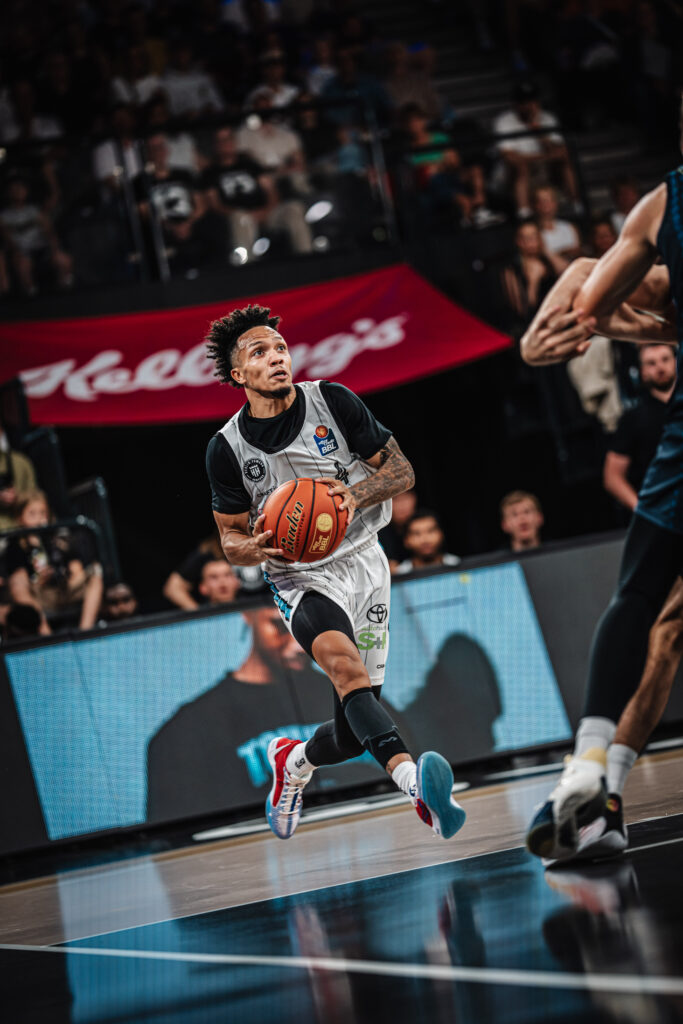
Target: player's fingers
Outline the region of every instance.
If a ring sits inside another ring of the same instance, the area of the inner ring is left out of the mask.
[[[263,524],[265,520],[265,514],[259,515],[254,524],[252,532],[255,537],[261,535],[263,528]]]
[[[260,533],[254,538],[259,546],[262,547],[268,542],[273,535],[273,530],[267,530]]]
[[[565,348],[587,340],[591,332],[584,324],[578,324],[567,329],[551,339],[547,340],[546,347],[549,351],[556,352]]]
[[[261,553],[265,556],[270,557],[282,557],[284,553],[283,549],[277,548],[263,548]]]

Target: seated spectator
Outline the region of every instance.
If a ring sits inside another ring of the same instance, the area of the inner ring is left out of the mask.
[[[222,556],[219,560],[208,560],[202,568],[199,589],[206,602],[213,605],[231,603],[236,599],[240,589],[240,579]]]
[[[110,111],[110,131],[112,137],[97,145],[93,151],[93,173],[98,182],[116,191],[121,187],[121,175],[124,171],[130,181],[143,171],[144,163],[139,143],[135,135],[136,116],[132,107],[125,103],[119,103]]]
[[[30,604],[14,603],[9,608],[5,616],[2,628],[2,645],[27,639],[41,635],[49,635],[50,630],[37,608]]]
[[[515,233],[515,252],[509,264],[502,271],[502,282],[505,299],[512,313],[513,333],[517,332],[520,326],[526,326],[531,320],[556,279],[557,274],[553,263],[544,250],[542,238],[538,226],[530,219],[519,224]]]
[[[306,80],[307,89],[313,96],[320,96],[329,82],[337,76],[338,70],[335,63],[332,40],[328,34],[316,38],[313,43],[313,57],[312,64],[307,73]]]
[[[41,111],[56,118],[68,135],[84,136],[90,132],[98,112],[101,99],[98,90],[80,80],[72,63],[63,51],[53,51],[41,62],[43,71],[42,87],[39,92],[37,103]]]
[[[387,558],[392,572],[408,557],[408,552],[405,547],[403,541],[406,526],[414,514],[417,506],[417,492],[412,489],[392,497],[392,514],[390,522],[380,532],[378,538]]]
[[[36,490],[37,486],[35,472],[33,465],[29,458],[22,453],[12,449],[4,429],[0,425],[0,531],[11,529],[17,526],[15,507],[19,495]]]
[[[195,119],[224,111],[224,103],[210,75],[195,65],[192,45],[186,41],[180,41],[176,45],[168,68],[162,78],[163,89],[167,95],[172,116]]]
[[[56,531],[50,535],[32,534],[16,539],[11,539],[7,547],[6,558],[9,588],[13,602],[32,605],[41,614],[42,632],[49,632],[48,618],[53,617],[58,621],[75,616],[81,630],[94,627],[101,602],[103,589],[101,565],[94,561],[84,566],[81,554],[75,548],[67,531]],[[19,527],[38,528],[49,525],[51,517],[47,499],[41,491],[33,491],[20,497],[17,502],[17,523]]]
[[[576,180],[564,139],[556,130],[558,122],[554,115],[542,109],[538,97],[538,90],[533,82],[523,81],[516,87],[513,107],[496,118],[492,129],[496,135],[504,135],[531,130],[546,130],[544,134],[513,137],[502,140],[498,145],[498,149],[513,180],[513,187],[518,216],[525,218],[531,215],[531,189],[540,177],[557,174],[563,188],[578,210],[579,206]]]
[[[30,296],[36,294],[38,281],[43,277],[53,278],[61,288],[71,287],[73,280],[71,258],[61,247],[49,216],[30,200],[27,181],[20,177],[9,178],[5,191],[5,202],[0,211],[0,233],[23,294]]]
[[[300,138],[292,129],[281,124],[273,117],[260,117],[256,114],[249,117],[246,122],[237,132],[236,141],[238,150],[249,155],[266,170],[282,173],[301,173],[305,171],[305,161]],[[270,89],[262,87],[253,95],[253,109],[266,115],[273,107],[273,97]]]
[[[253,257],[254,243],[263,230],[280,230],[285,233],[294,252],[308,252],[311,248],[311,233],[304,216],[305,210],[303,203],[295,199],[279,201],[272,177],[249,155],[238,152],[233,130],[224,126],[216,132],[214,138],[215,162],[205,171],[202,182],[209,205],[226,219],[229,224],[232,248],[244,248],[249,258]]]
[[[388,49],[388,73],[384,79],[384,87],[395,110],[400,110],[409,104],[420,108],[429,122],[438,121],[442,114],[444,105],[432,82],[425,63],[416,58],[416,54],[409,52],[404,43],[395,42]]]
[[[619,235],[627,216],[641,198],[641,191],[635,178],[627,176],[614,179],[611,185],[612,200],[614,208],[610,217],[614,231]]]
[[[500,502],[501,528],[508,536],[510,540],[510,547],[513,552],[522,552],[537,548],[541,545],[540,531],[544,523],[544,519],[540,502],[536,496],[528,492],[519,490],[508,493]]]
[[[410,556],[398,565],[395,571],[396,575],[443,566],[454,566],[460,563],[460,558],[443,550],[445,539],[438,517],[430,510],[423,509],[415,511],[406,525],[403,539],[403,543]]]
[[[556,266],[557,272],[567,266],[569,262],[579,256],[580,252],[581,241],[578,230],[572,222],[558,218],[558,202],[556,190],[551,186],[546,186],[535,189],[533,203],[536,222],[540,231],[546,253],[550,256],[559,257],[563,265],[558,262]]]
[[[330,79],[320,95],[324,99],[338,101],[348,99],[349,103],[343,103],[330,107],[327,113],[328,118],[334,123],[341,126],[355,126],[362,125],[365,119],[363,106],[369,106],[373,111],[380,125],[388,124],[393,111],[392,103],[384,88],[376,77],[359,72],[356,58],[352,49],[348,47],[339,51],[338,58],[338,71],[334,78]]]
[[[123,74],[114,77],[111,83],[111,93],[115,102],[139,107],[146,104],[163,89],[161,77],[151,72],[150,59],[148,52],[143,45],[133,45],[128,48],[125,60],[125,68]]]
[[[645,390],[638,404],[625,411],[619,421],[616,432],[610,438],[603,469],[603,482],[605,489],[630,511],[634,510],[637,503],[637,494],[658,445],[667,413],[667,404],[676,383],[676,360],[674,351],[669,345],[647,345],[639,346],[640,374]]]
[[[590,234],[590,255],[598,259],[614,245],[618,236],[612,222],[609,218],[598,218],[592,222]]]
[[[122,581],[105,587],[100,613],[99,625],[113,624],[136,615],[138,608],[138,601],[131,587]]]
[[[185,170],[195,177],[200,169],[200,156],[194,138],[190,133],[177,129],[171,118],[167,96],[162,92],[157,94],[150,100],[145,109],[145,123],[146,129],[164,133],[168,148],[168,161],[171,166]]]
[[[170,603],[185,610],[195,610],[206,600],[199,587],[204,566],[207,562],[224,560],[224,555],[217,535],[213,534],[200,543],[168,577],[161,592]],[[260,566],[232,566],[233,571],[240,581],[242,593],[253,594],[266,590],[266,586]]]
[[[0,122],[0,143],[13,143],[57,138],[63,134],[63,127],[57,118],[48,114],[37,112],[35,108],[35,90],[29,79],[21,79],[14,82],[11,92],[7,97],[7,107],[5,115]]]
[[[245,107],[250,110],[255,95],[256,97],[261,89],[266,88],[270,90],[273,108],[281,108],[289,106],[296,100],[299,93],[299,87],[285,81],[286,73],[286,65],[284,53],[278,50],[264,53],[259,60],[261,76],[257,86],[246,96]]]
[[[408,103],[400,109],[398,119],[401,132],[405,139],[408,151],[407,158],[410,164],[417,169],[419,183],[424,185],[438,167],[446,149],[451,143],[450,135],[442,131],[430,129],[429,119],[422,107],[414,103]]]
[[[147,141],[147,151],[151,165],[147,172],[139,175],[132,181],[141,216],[149,228],[150,216],[156,216],[161,227],[169,261],[174,270],[185,270],[224,260],[226,255],[225,233],[212,211],[207,211],[206,202],[202,193],[196,186],[193,177],[185,170],[169,165],[169,148],[164,134],[154,134]]]

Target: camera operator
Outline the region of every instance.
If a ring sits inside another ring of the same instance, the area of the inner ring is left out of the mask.
[[[58,528],[53,535],[30,535],[10,540],[7,548],[6,559],[10,594],[13,602],[32,605],[41,613],[40,634],[51,632],[47,619],[60,626],[77,622],[80,629],[90,629],[95,624],[102,597],[103,586],[101,565],[94,561],[84,565],[82,556],[74,547],[68,530]],[[17,526],[38,528],[49,525],[51,516],[47,500],[41,491],[33,491],[20,497],[17,503]]]

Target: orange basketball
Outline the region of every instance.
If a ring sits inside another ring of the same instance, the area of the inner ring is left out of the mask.
[[[263,530],[273,530],[272,546],[282,548],[286,561],[310,563],[325,558],[335,551],[344,538],[348,518],[346,510],[340,510],[341,499],[339,495],[329,496],[328,485],[309,478],[299,478],[280,485],[268,497],[263,508],[265,516]]]

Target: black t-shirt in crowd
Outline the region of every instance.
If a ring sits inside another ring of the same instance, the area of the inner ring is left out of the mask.
[[[668,409],[668,403],[660,401],[647,392],[635,407],[625,411],[619,421],[617,429],[609,443],[609,450],[621,455],[630,457],[630,463],[627,474],[628,480],[637,491],[640,487],[648,467],[654,456],[661,436]]]
[[[37,582],[45,568],[52,568],[54,582],[68,574],[68,565],[75,560],[82,560],[81,554],[74,548],[67,537],[51,537],[44,542],[37,537],[33,539],[29,536],[22,539],[12,539],[8,544],[5,556],[6,571],[9,578],[18,569],[25,569],[32,583]]]
[[[268,197],[258,178],[265,173],[264,169],[253,159],[245,154],[240,154],[231,166],[211,165],[205,172],[202,178],[202,188],[207,189],[216,189],[223,205],[228,209],[251,210],[264,207],[268,201]]]
[[[321,385],[321,392],[335,419],[351,451],[363,459],[373,457],[387,442],[392,435],[373,415],[361,399],[342,385],[325,381]],[[207,450],[206,465],[212,491],[212,508],[221,514],[236,515],[250,510],[251,499],[243,483],[242,470],[233,451],[223,435],[218,433],[210,440]],[[248,415],[248,405],[244,406],[239,415],[240,430],[253,446],[268,454],[280,451],[293,441],[301,430],[305,416],[305,395],[295,384],[296,397],[291,406],[281,414],[268,418],[255,418]]]
[[[195,184],[192,175],[184,169],[171,167],[167,177],[157,179],[154,175],[140,174],[133,179],[133,189],[138,202],[152,202],[161,221],[185,221],[193,214],[195,207]]]

